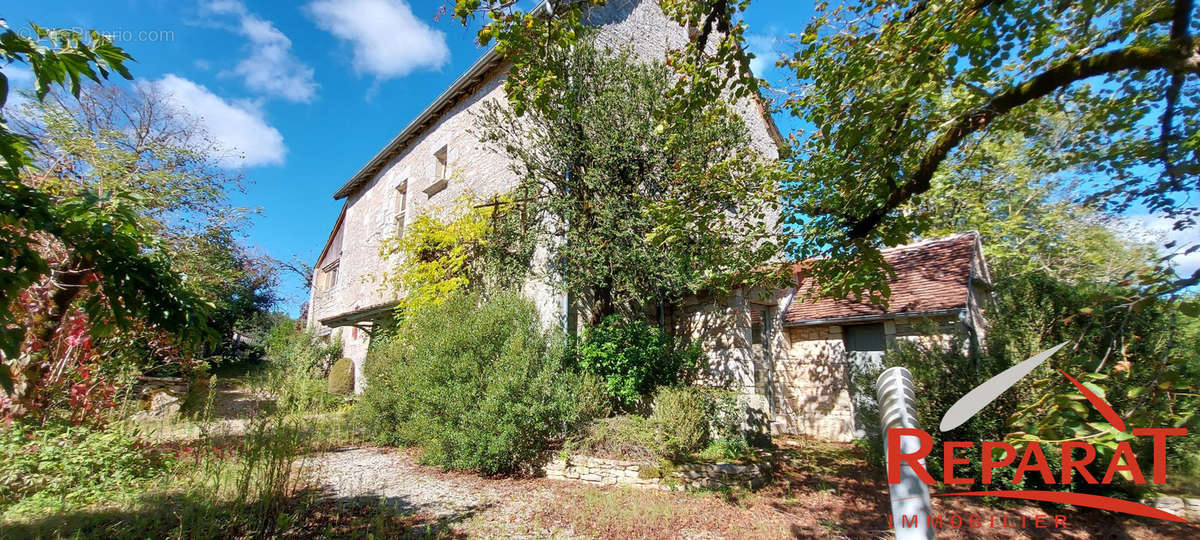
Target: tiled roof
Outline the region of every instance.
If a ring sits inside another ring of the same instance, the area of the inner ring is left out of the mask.
[[[815,283],[803,274],[805,263],[795,265],[797,288],[795,298],[788,308],[785,321],[790,324],[810,321],[905,313],[914,313],[957,309],[966,307],[973,260],[976,251],[977,234],[967,233],[941,239],[922,242],[883,250],[884,259],[893,267],[896,277],[888,282],[891,290],[888,309],[851,299],[820,298],[816,300],[804,299]]]

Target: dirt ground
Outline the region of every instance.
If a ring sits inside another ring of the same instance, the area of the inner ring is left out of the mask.
[[[780,439],[775,482],[759,491],[703,492],[682,493],[626,488],[603,488],[536,478],[482,478],[468,473],[448,473],[418,464],[414,451],[358,446],[312,456],[300,463],[334,500],[350,504],[367,500],[381,500],[436,526],[425,532],[446,536],[542,538],[889,538],[887,489],[854,445],[822,443],[803,439]],[[1096,510],[1022,504],[990,507],[969,499],[934,499],[934,511],[949,522],[955,514],[963,520],[962,527],[939,530],[938,538],[1200,538],[1200,525],[1184,525],[1123,516]],[[1065,517],[1065,527],[1036,529],[1035,517],[1041,515],[1051,525],[1056,514]],[[1028,528],[989,527],[994,515],[994,523],[1017,523],[1025,515]],[[970,528],[970,516],[979,516],[980,528]]]
[[[892,538],[888,523],[889,501],[881,471],[868,465],[862,449],[852,444],[825,443],[801,438],[782,438],[775,441],[773,482],[758,491],[732,490],[721,492],[668,492],[617,487],[605,488],[540,478],[483,478],[471,473],[446,472],[419,464],[417,450],[355,445],[310,455],[297,462],[324,500],[319,522],[346,522],[348,531],[355,530],[355,520],[377,519],[380,502],[395,510],[388,515],[402,516],[414,537],[544,538]],[[1200,538],[1200,526],[1129,517],[1097,510],[1016,502],[990,507],[975,499],[934,498],[934,513],[952,524],[957,515],[963,524],[938,530],[938,538]],[[218,384],[207,429],[239,431],[248,416],[268,405],[270,398],[253,392],[231,379]],[[1036,529],[1037,515],[1052,524],[1056,515],[1065,517],[1065,527]],[[166,438],[188,438],[193,429],[175,429]],[[1028,527],[992,527],[991,523],[1018,523],[1024,515]],[[978,516],[979,528],[971,528],[971,516]]]

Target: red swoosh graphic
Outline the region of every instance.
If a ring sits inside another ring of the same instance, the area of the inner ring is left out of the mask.
[[[1068,504],[1114,511],[1134,515],[1159,519],[1169,521],[1186,523],[1188,521],[1173,514],[1135,502],[1095,495],[1078,493],[1031,490],[1017,490],[1015,491],[983,491],[938,493],[933,496],[958,496],[991,497],[1032,500]]]
[[[1122,420],[1105,400],[1088,389],[1074,378],[1061,369],[1057,370],[1070,381],[1091,404],[1099,411],[1106,421],[1120,432],[1126,432],[1126,425]]]

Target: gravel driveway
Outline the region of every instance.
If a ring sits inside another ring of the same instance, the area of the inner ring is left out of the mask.
[[[349,501],[362,498],[381,499],[407,513],[422,514],[436,518],[456,532],[489,537],[549,538],[575,538],[572,533],[542,522],[537,511],[554,502],[555,490],[542,479],[485,479],[466,473],[444,473],[437,469],[416,464],[412,454],[405,450],[371,447],[355,447],[308,456],[297,463],[308,475],[324,487],[331,498]]]

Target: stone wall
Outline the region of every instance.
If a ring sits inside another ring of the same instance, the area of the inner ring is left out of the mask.
[[[191,385],[189,380],[176,377],[152,377],[140,376],[133,385],[132,394],[140,399],[145,409],[135,414],[135,418],[147,417],[152,418],[168,418],[177,415],[187,396]]]
[[[1191,522],[1200,522],[1200,498],[1195,498],[1171,496],[1162,496],[1154,498],[1143,500],[1143,504],[1159,509],[1183,518]]]
[[[850,372],[842,336],[842,327],[834,325],[788,328],[790,347],[787,357],[776,363],[776,387],[772,431],[776,433],[804,434],[823,440],[846,442],[854,439],[854,418],[850,392]]]
[[[761,464],[737,464],[727,463],[674,465],[668,468],[645,464],[585,456],[570,456],[552,461],[544,468],[545,476],[550,479],[581,482],[599,486],[628,486],[663,490],[712,489],[725,486],[758,487],[766,483],[769,476],[769,467]]]
[[[775,433],[803,434],[827,441],[848,442],[857,438],[851,389],[852,375],[843,340],[843,325],[816,325],[789,328],[787,334],[790,344],[787,354],[774,364],[776,385],[773,393],[771,430]],[[883,321],[885,338],[888,346],[894,346],[899,341],[915,341],[949,343],[955,333],[963,331],[963,327],[954,316],[934,318],[908,318],[900,317]]]

